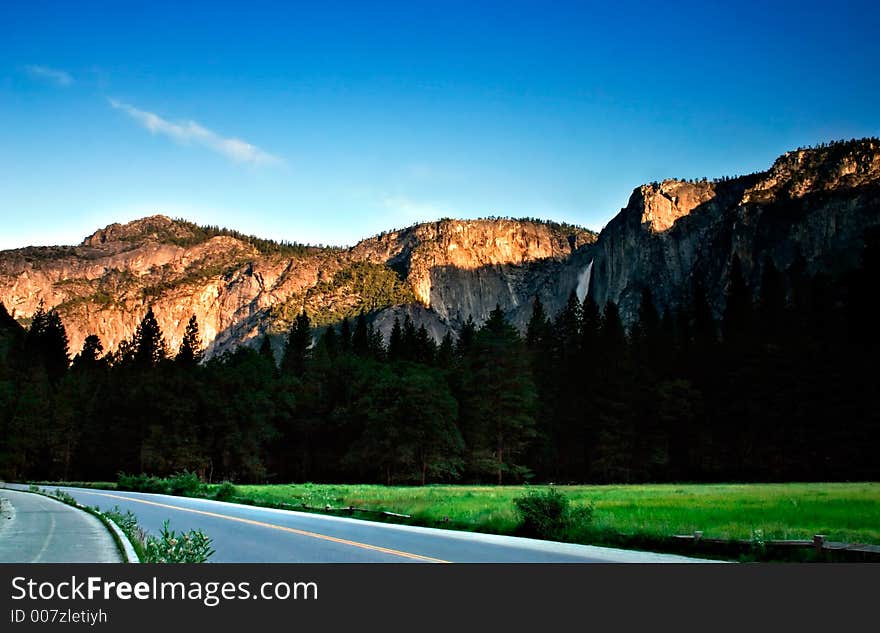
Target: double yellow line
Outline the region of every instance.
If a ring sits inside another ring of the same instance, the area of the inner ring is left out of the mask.
[[[128,501],[186,512],[277,530],[364,549],[425,562],[440,563],[446,563],[451,562],[444,560],[407,552],[349,540],[275,524],[201,510],[188,508],[107,493],[93,492],[87,492],[90,494]]]

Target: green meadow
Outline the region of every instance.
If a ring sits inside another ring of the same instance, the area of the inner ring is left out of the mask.
[[[598,540],[610,535],[652,539],[702,531],[705,538],[740,539],[809,539],[816,534],[825,534],[828,540],[880,544],[880,482],[863,483],[701,484],[558,486],[554,488],[568,497],[574,506],[593,504],[593,528]],[[371,485],[329,485],[307,484],[236,486],[236,500],[248,499],[259,504],[287,504],[337,508],[350,506],[410,515],[415,524],[507,534],[515,533],[519,524],[512,501],[530,488],[520,486],[451,486],[391,487]]]

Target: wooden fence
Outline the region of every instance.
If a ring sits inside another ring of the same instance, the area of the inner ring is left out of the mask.
[[[702,532],[697,531],[690,535],[673,535],[673,539],[685,546],[689,544],[696,550],[733,548],[743,551],[753,551],[757,549],[788,551],[800,549],[805,550],[812,549],[818,560],[863,561],[880,562],[880,545],[828,541],[825,535],[814,535],[811,540],[782,540],[754,538],[747,540],[704,538]]]

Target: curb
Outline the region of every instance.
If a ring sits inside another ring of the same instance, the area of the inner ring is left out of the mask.
[[[111,530],[115,533],[118,538],[118,543],[121,544],[124,555],[128,563],[139,563],[141,562],[129,538],[113,520],[99,512]],[[78,507],[83,508],[80,504],[77,504]]]

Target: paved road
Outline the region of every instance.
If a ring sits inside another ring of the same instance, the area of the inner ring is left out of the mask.
[[[122,562],[119,551],[110,533],[101,521],[86,512],[40,495],[0,488],[0,562],[50,563],[55,562]]]
[[[199,499],[140,493],[71,488],[61,488],[83,504],[108,509],[114,506],[133,512],[144,529],[158,534],[164,520],[169,519],[171,528],[177,530],[201,529],[213,539],[214,554],[212,562],[539,562],[561,563],[616,562],[701,562],[695,559],[679,556],[551,542],[521,538],[386,524],[355,519],[256,507]]]

